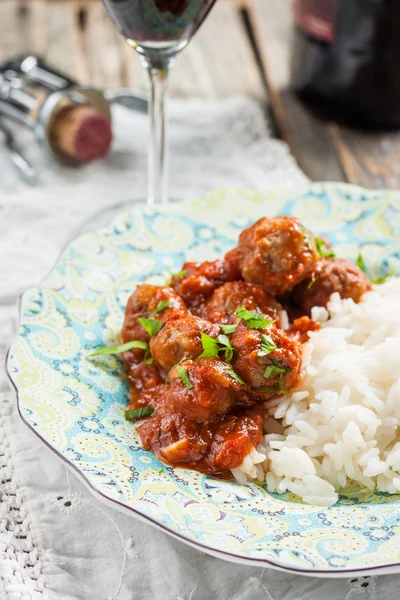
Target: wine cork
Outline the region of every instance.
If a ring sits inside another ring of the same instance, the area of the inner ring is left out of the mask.
[[[58,111],[51,124],[50,132],[51,144],[58,151],[72,158],[81,162],[89,162],[100,158],[106,155],[110,148],[112,140],[112,130],[110,120],[95,109],[87,105],[76,104],[65,106]]]

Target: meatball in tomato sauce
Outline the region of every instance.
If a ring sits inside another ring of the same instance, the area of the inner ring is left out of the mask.
[[[136,290],[130,297],[127,304],[125,312],[125,317],[121,334],[121,338],[123,343],[135,340],[149,341],[149,334],[139,321],[139,318],[151,318],[159,320],[164,323],[188,314],[188,311],[181,297],[177,294],[168,286],[157,286],[149,284],[142,284],[137,286]],[[167,303],[164,308],[160,310],[162,303]]]
[[[244,306],[247,310],[262,313],[274,320],[279,320],[282,307],[278,301],[268,294],[259,286],[242,281],[236,281],[234,282],[229,282],[216,289],[204,309],[204,317],[213,322],[223,324],[232,323],[237,320],[235,313],[239,307]]]
[[[260,285],[269,293],[273,295],[281,295],[290,290],[311,274],[320,258],[312,234],[302,226],[297,218],[284,216],[272,218],[264,217],[241,233],[238,247],[240,270],[244,280]]]
[[[342,298],[350,298],[358,303],[361,299],[364,293],[371,289],[371,283],[365,274],[360,270],[358,266],[351,261],[339,258],[330,258],[326,259],[322,259],[317,265],[311,276],[293,290],[292,301],[309,315],[313,306],[326,307],[332,293],[338,292]]]
[[[183,266],[184,275],[177,277],[173,277],[171,283],[172,288],[182,297],[185,302],[191,309],[195,309],[199,307],[210,297],[214,290],[226,282],[241,279],[239,267],[239,260],[237,250],[233,249],[226,254],[224,260],[220,260],[200,262],[187,262]]]
[[[201,355],[203,351],[201,339],[201,332],[205,333],[211,337],[216,338],[219,334],[219,327],[203,319],[190,315],[170,321],[165,324],[158,334],[152,337],[150,343],[150,349],[153,359],[166,371],[168,371],[184,358],[194,359]]]
[[[217,417],[228,413],[232,407],[239,392],[244,386],[229,373],[229,365],[216,358],[201,358],[203,359],[184,361],[174,368],[169,377],[169,384],[166,390],[165,402],[166,410],[178,413],[186,418],[200,422],[211,421]]]
[[[273,325],[260,330],[248,328],[245,323],[241,322],[230,340],[234,349],[234,358],[231,364],[248,386],[251,397],[263,400],[268,400],[288,392],[297,385],[301,366],[301,354],[299,344],[293,340],[282,330]]]

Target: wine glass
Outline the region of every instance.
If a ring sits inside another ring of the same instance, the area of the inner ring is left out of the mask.
[[[148,154],[148,181],[147,204],[164,203],[168,202],[165,100],[169,70],[177,53],[183,49],[200,26],[216,0],[102,0],[105,6],[118,28],[129,44],[139,53],[142,63],[149,73],[150,81],[149,113],[150,123],[150,136]]]

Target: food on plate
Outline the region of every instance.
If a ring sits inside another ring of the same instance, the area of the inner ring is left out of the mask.
[[[295,304],[303,309],[307,314],[311,314],[311,311],[314,306],[321,306],[326,307],[333,292],[338,292],[342,298],[351,298],[356,302],[360,301],[364,293],[372,288],[371,283],[364,272],[363,272],[351,261],[339,258],[329,258],[318,261],[310,277],[299,284],[293,291],[292,299]]]
[[[236,321],[236,312],[239,306],[243,306],[248,310],[267,314],[272,319],[279,321],[282,310],[281,304],[272,296],[264,291],[261,286],[256,285],[241,281],[234,281],[223,284],[214,291],[211,297],[204,307],[203,314],[205,318],[214,323],[228,324]]]
[[[176,319],[189,313],[183,301],[171,288],[166,286],[162,287],[156,286],[149,284],[142,284],[137,286],[136,290],[129,298],[125,313],[124,325],[121,334],[122,343],[138,340],[148,341],[151,337],[147,327],[143,326],[143,319],[154,320],[164,323],[172,319]]]
[[[398,308],[400,293],[400,278],[393,278],[367,292],[359,305],[352,299],[341,299],[338,293],[333,294],[326,308],[313,307],[311,316],[321,322],[321,329],[311,333],[310,340],[303,348],[303,381],[292,396],[285,399],[275,410],[274,418],[283,424],[283,432],[264,436],[268,463],[266,478],[268,489],[280,493],[289,490],[311,504],[330,505],[337,501],[339,491],[353,484],[353,490],[365,488],[372,491],[395,494],[400,492],[400,354],[398,350],[400,342],[400,314]],[[248,477],[241,472],[242,481]]]
[[[202,306],[211,295],[216,288],[227,282],[241,279],[237,251],[234,249],[226,254],[224,260],[218,259],[214,261],[196,262],[188,262],[184,263],[182,270],[171,277],[171,286],[183,300],[195,313],[197,308]]]
[[[231,338],[233,353],[232,365],[235,370],[246,383],[248,387],[248,393],[256,401],[263,401],[287,394],[289,390],[295,388],[298,382],[301,363],[301,345],[295,340],[291,339],[285,331],[278,328],[272,323],[262,329],[249,328],[245,322],[240,322]]]
[[[150,343],[150,351],[154,360],[167,372],[184,359],[196,359],[203,353],[202,338],[202,333],[214,339],[218,337],[220,330],[219,326],[201,318],[189,314],[186,316],[166,323],[157,334],[152,337]]]
[[[260,219],[253,225],[242,232],[239,237],[238,251],[240,271],[244,280],[261,285],[269,294],[280,295],[290,290],[312,273],[321,257],[318,246],[323,241],[314,237],[300,222],[297,218],[281,216],[273,218],[264,217]]]
[[[400,289],[400,279],[373,287],[364,272],[354,263],[337,257],[326,239],[317,237],[296,218],[284,216],[261,219],[240,233],[238,246],[216,261],[186,262],[165,286],[139,284],[127,303],[120,347],[101,349],[94,354],[121,353],[126,365],[131,391],[126,418],[134,422],[143,446],[169,465],[191,468],[218,477],[264,482],[272,492],[291,491],[310,503],[328,505],[337,501],[339,489],[354,481],[363,486],[390,492],[400,491],[400,440],[395,439],[400,420],[400,354],[393,348],[400,343],[400,319],[395,308]]]

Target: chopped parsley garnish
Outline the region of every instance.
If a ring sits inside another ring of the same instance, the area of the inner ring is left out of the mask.
[[[269,364],[266,368],[264,372],[264,377],[268,379],[272,376],[276,375],[285,374],[286,370],[273,364]]]
[[[279,392],[286,394],[287,392],[285,389],[285,380],[286,374],[292,371],[292,368],[286,365],[280,361],[272,359],[272,364],[267,366],[264,372],[264,378],[268,379],[273,376],[279,375]]]
[[[246,384],[240,376],[234,371],[232,367],[228,366],[227,365],[224,369],[224,371],[234,379],[243,385],[247,385]]]
[[[184,269],[176,272],[172,272],[169,268],[167,268],[169,275],[169,277],[165,280],[166,285],[170,285],[173,277],[182,277],[187,274],[187,270]]]
[[[384,283],[388,280],[387,279],[393,276],[393,273],[386,273],[386,274],[371,281],[372,284],[379,285]]]
[[[170,302],[168,301],[160,301],[157,305],[157,307],[149,314],[150,318],[154,316],[162,311],[166,308],[170,306]]]
[[[228,324],[230,325],[219,324],[219,326],[223,332],[224,334],[228,335],[235,332],[237,328],[237,324]]]
[[[233,356],[233,349],[231,343],[229,339],[226,335],[222,334],[221,334],[217,337],[217,341],[220,346],[219,350],[223,355],[224,353],[224,358],[226,362],[230,362],[232,360]]]
[[[227,362],[231,362],[233,355],[233,349],[231,343],[229,339],[225,334],[221,334],[215,339],[210,336],[204,332],[201,332],[201,339],[203,350],[201,354],[197,359],[216,357],[221,353],[224,355],[224,360]]]
[[[274,320],[269,319],[267,316],[261,313],[257,313],[252,311],[248,311],[244,306],[239,307],[235,314],[244,321],[245,325],[249,328],[254,329],[262,329],[274,323]]]
[[[160,474],[162,474],[165,470],[165,468],[163,467],[159,469],[158,472]]]
[[[313,252],[317,251],[316,240],[309,230],[307,228],[300,224],[300,228],[302,232],[305,239],[307,245],[312,252]]]
[[[171,277],[181,277],[187,274],[187,270],[185,269],[176,272],[172,272],[169,268],[168,271]]]
[[[315,238],[315,242],[317,251],[321,258],[332,258],[336,256],[335,252],[330,248],[329,248],[324,240],[320,238]]]
[[[263,334],[261,336],[261,348],[259,352],[258,351],[258,356],[263,357],[261,356],[266,356],[271,353],[275,351],[277,347],[270,336]]]
[[[372,280],[371,279],[371,283],[375,285],[379,285],[385,283],[387,279],[393,276],[394,274],[393,272],[389,272]],[[362,271],[366,274],[367,274],[367,270],[365,262],[360,252],[357,258],[356,263],[356,264],[359,268]]]
[[[146,330],[150,337],[159,333],[163,325],[163,322],[159,320],[155,319],[153,319],[139,318],[139,322]]]
[[[130,421],[147,416],[149,416],[153,414],[154,413],[154,409],[152,407],[148,406],[144,406],[133,410],[126,410],[125,413],[125,419],[129,421]]]
[[[186,368],[180,365],[179,364],[176,368],[177,373],[179,377],[185,386],[188,390],[192,389],[193,387],[192,383],[190,381]]]
[[[118,346],[114,347],[100,347],[88,356],[105,355],[118,354],[134,349],[140,349],[144,350],[147,354],[149,351],[149,346],[148,342],[138,340],[134,340]]]
[[[366,266],[363,258],[360,252],[359,254],[356,261],[356,265],[357,265],[359,269],[365,273],[367,272]]]
[[[202,354],[198,358],[198,359],[218,356],[219,351],[219,347],[217,341],[213,338],[204,332],[201,332],[201,341],[203,349]]]
[[[315,277],[312,277],[309,282],[307,286],[307,290],[311,289],[315,283],[316,281]]]

